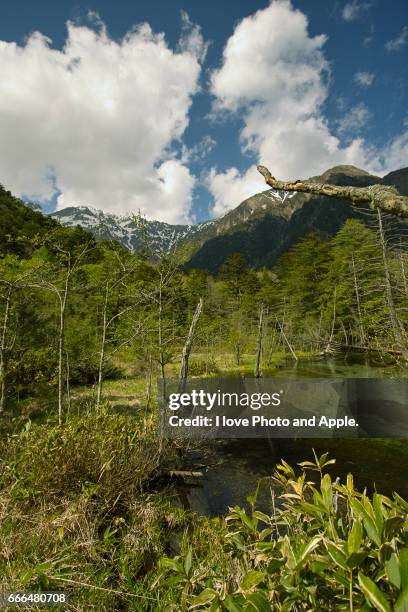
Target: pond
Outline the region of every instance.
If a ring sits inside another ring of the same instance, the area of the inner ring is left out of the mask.
[[[295,466],[298,462],[313,459],[313,448],[318,455],[327,451],[337,463],[328,470],[335,477],[339,476],[343,482],[349,472],[353,473],[356,486],[361,489],[366,487],[370,492],[376,490],[390,496],[394,490],[404,497],[408,497],[408,440],[355,438],[351,439],[332,438],[328,439],[244,439],[214,440],[190,451],[187,456],[185,469],[203,467],[203,476],[188,480],[183,494],[184,503],[195,512],[212,516],[225,514],[230,506],[237,505],[245,506],[247,496],[253,493],[260,478],[271,475],[276,465],[282,459]],[[331,358],[326,358],[294,362],[284,362],[266,375],[284,378],[338,377],[343,378],[406,378],[408,374],[403,368],[368,359],[366,355],[349,353]],[[271,491],[269,482],[263,489],[260,503],[263,510],[271,510]]]

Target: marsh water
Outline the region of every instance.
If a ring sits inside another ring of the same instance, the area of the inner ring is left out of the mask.
[[[346,439],[332,438],[328,439],[232,439],[216,440],[189,451],[186,468],[201,469],[203,476],[189,479],[183,492],[184,504],[196,512],[212,516],[225,514],[229,507],[237,504],[245,506],[247,496],[253,493],[259,479],[270,476],[282,458],[292,465],[313,458],[313,448],[319,455],[327,451],[337,462],[329,470],[335,477],[339,476],[343,481],[349,472],[353,473],[356,485],[361,489],[365,487],[370,491],[377,490],[389,496],[394,491],[408,498],[408,440],[355,438]],[[349,353],[334,357],[283,363],[266,375],[284,378],[321,378],[325,377],[346,378],[394,378],[405,379],[408,386],[408,370],[370,359],[366,355]],[[264,510],[268,510],[272,499],[271,484],[268,480],[262,489],[260,504]]]

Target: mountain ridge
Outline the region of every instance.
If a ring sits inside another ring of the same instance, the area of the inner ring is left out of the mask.
[[[296,192],[290,192],[267,189],[246,199],[220,218],[197,224],[173,225],[158,221],[142,221],[143,229],[137,218],[130,215],[116,215],[88,206],[70,207],[54,212],[50,216],[68,226],[80,225],[101,240],[111,239],[116,240],[133,252],[141,251],[147,243],[150,251],[161,256],[177,250],[186,269],[203,268],[215,272],[231,252],[242,252],[250,266],[272,265],[279,256],[310,231],[316,231],[325,238],[331,237],[348,218],[359,218],[364,222],[364,210],[359,210],[346,201]],[[354,166],[340,165],[328,169],[322,174],[308,179],[312,181],[360,187],[376,184],[395,185],[404,196],[408,189],[408,168],[403,168],[392,172],[381,178]]]

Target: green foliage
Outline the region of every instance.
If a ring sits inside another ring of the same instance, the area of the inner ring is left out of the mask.
[[[302,471],[300,475],[283,460],[272,479],[282,492],[275,501],[276,510],[274,514],[266,514],[258,510],[256,505],[261,483],[254,495],[248,498],[250,511],[235,506],[226,518],[222,545],[227,556],[234,560],[234,566],[212,564],[198,554],[191,556],[189,548],[184,558],[162,559],[162,582],[169,580],[171,585],[177,576],[183,589],[177,601],[186,609],[198,609],[239,611],[244,610],[360,610],[373,608],[382,612],[404,609],[407,595],[408,549],[408,504],[396,494],[393,500],[377,493],[370,497],[355,490],[351,473],[344,484],[332,480],[324,470],[334,460],[328,460],[326,454],[301,464]],[[318,484],[309,479],[309,471],[315,471],[319,477]]]
[[[132,417],[108,413],[102,409],[98,414],[88,413],[80,417],[71,417],[64,428],[47,423],[34,427],[29,427],[16,438],[12,437],[4,442],[4,453],[11,479],[13,498],[25,500],[30,504],[40,504],[50,499],[77,494],[86,489],[92,492],[92,496],[101,503],[111,505],[120,493],[121,502],[135,498],[140,491],[144,483],[154,472],[157,467],[159,458],[157,446],[153,441],[153,431],[149,429],[149,433],[141,436]]]
[[[146,578],[164,554],[169,552],[191,520],[183,511],[172,506],[156,476],[160,468],[155,423],[103,411],[67,419],[63,428],[51,423],[39,426],[30,424],[21,432],[3,440],[1,452],[3,460],[0,476],[0,506],[2,519],[0,525],[0,589],[4,591],[69,590],[72,605],[80,609],[114,610],[123,607],[130,610],[149,609],[156,610],[157,598],[150,590]],[[167,461],[172,459],[171,453],[164,448]]]
[[[33,250],[33,242],[38,239],[45,236],[48,232],[57,226],[57,223],[49,217],[45,217],[41,212],[35,211],[25,205],[18,199],[14,197],[0,185],[0,255],[11,253],[24,257],[30,256]]]

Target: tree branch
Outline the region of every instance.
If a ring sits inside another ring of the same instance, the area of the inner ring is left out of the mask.
[[[301,192],[344,199],[350,201],[353,206],[358,206],[367,205],[371,208],[376,209],[402,217],[408,218],[408,197],[400,195],[395,187],[378,184],[365,187],[338,186],[329,184],[322,184],[305,181],[285,182],[276,180],[265,166],[258,165],[257,168],[264,178],[266,183],[271,187],[278,190]]]

